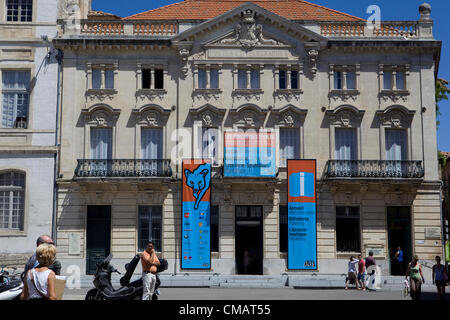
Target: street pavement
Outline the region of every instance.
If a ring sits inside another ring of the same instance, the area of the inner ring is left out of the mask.
[[[400,290],[396,291],[358,291],[352,288],[348,290],[340,289],[296,289],[292,288],[274,289],[247,289],[243,288],[237,289],[209,288],[161,288],[160,300],[219,300],[223,301],[230,300],[325,300],[341,300],[364,301],[389,300],[396,300],[405,301],[412,300],[408,297],[405,298]],[[90,288],[74,289],[66,289],[64,293],[63,300],[84,300],[85,295]],[[422,292],[422,300],[437,300],[437,295],[436,291],[427,290]],[[447,293],[446,299],[450,301],[450,293]]]

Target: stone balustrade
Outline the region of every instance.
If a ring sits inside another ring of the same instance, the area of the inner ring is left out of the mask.
[[[123,35],[132,36],[172,36],[178,34],[178,25],[176,22],[146,21],[107,21],[103,20],[99,21],[91,20],[82,20],[80,24],[80,33],[83,35],[106,36],[119,36]]]
[[[366,22],[363,21],[359,22],[319,22],[321,35],[326,37],[341,38],[405,38],[410,39],[419,38],[419,22],[415,21],[393,21],[391,22],[387,21],[381,22],[379,26],[369,24]]]

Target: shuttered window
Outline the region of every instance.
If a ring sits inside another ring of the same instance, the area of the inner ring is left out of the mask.
[[[356,129],[350,129],[336,128],[335,135],[335,154],[336,160],[357,160],[357,147]]]
[[[386,160],[396,160],[400,161],[403,160],[407,160],[407,151],[406,134],[405,130],[397,130],[385,129],[386,143]]]
[[[91,159],[112,159],[112,128],[91,128]]]
[[[280,166],[285,167],[287,164],[287,159],[299,159],[300,157],[299,146],[300,142],[299,135],[299,131],[297,128],[293,129],[289,128],[280,128]]]

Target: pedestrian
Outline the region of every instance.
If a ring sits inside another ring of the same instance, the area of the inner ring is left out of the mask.
[[[22,300],[32,300],[36,299],[47,300],[57,300],[55,289],[55,284],[56,276],[54,271],[48,268],[54,262],[56,255],[56,247],[51,244],[43,243],[37,247],[36,253],[35,255],[38,262],[38,266],[27,271],[25,277],[24,286],[20,298]]]
[[[432,268],[432,274],[433,284],[435,284],[437,288],[438,294],[438,299],[441,300],[445,300],[445,288],[448,281],[448,274],[446,269],[444,265],[441,264],[441,260],[440,256],[436,256],[435,259],[436,263]]]
[[[399,247],[398,246],[397,251],[394,256],[395,262],[395,274],[403,274],[404,271],[402,267],[403,267],[403,252],[401,249],[401,247]]]
[[[365,258],[365,264],[366,268],[368,268],[373,265],[377,266],[376,265],[376,261],[373,256],[373,251],[369,251],[369,256]]]
[[[366,271],[365,262],[360,253],[358,256],[358,281],[360,286],[360,290],[364,291],[366,290],[365,285],[365,281]]]
[[[23,272],[21,275],[22,281],[24,281],[25,276],[29,270],[30,270],[38,266],[38,262],[36,258],[36,253],[34,253],[29,259],[26,264]],[[44,243],[54,245],[54,241],[52,239],[49,235],[42,235],[37,238],[36,243],[36,247],[37,247]],[[53,271],[56,275],[60,275],[61,268],[61,264],[59,261],[55,260],[49,267],[49,269]]]
[[[425,280],[423,276],[422,269],[422,268],[419,262],[419,258],[416,254],[412,260],[409,264],[407,270],[405,278],[406,279],[407,279],[409,275],[410,289],[410,293],[412,300],[420,300],[421,296],[421,285],[425,283]]]
[[[149,241],[146,249],[141,255],[142,269],[143,273],[142,277],[143,285],[143,291],[142,300],[148,300],[152,299],[155,292],[156,281],[157,267],[161,264],[155,252],[153,242]]]
[[[356,265],[357,265],[359,261],[353,256],[351,256],[349,261],[348,264],[348,275],[345,286],[345,290],[348,290],[348,285],[351,284],[355,283],[357,289],[359,288],[357,278],[357,270]]]

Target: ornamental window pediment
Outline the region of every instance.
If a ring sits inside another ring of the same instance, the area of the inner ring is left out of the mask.
[[[365,111],[359,109],[353,106],[349,105],[345,105],[338,107],[333,110],[328,110],[325,115],[328,117],[330,124],[335,127],[349,128],[352,127],[359,127],[363,118]]]
[[[255,105],[244,105],[236,109],[231,109],[230,112],[231,118],[233,122],[233,126],[249,128],[255,128],[264,126],[264,122],[268,111],[259,107]]]
[[[399,128],[409,128],[414,117],[416,111],[412,110],[400,105],[395,105],[387,108],[385,110],[379,111],[377,113],[379,117],[381,125],[386,127]]]
[[[120,109],[115,109],[108,105],[104,104],[98,104],[86,109],[82,109],[82,113],[85,119],[85,124],[90,126],[97,127],[114,127],[120,114]]]
[[[274,114],[274,118],[275,124],[281,127],[294,128],[301,127],[306,117],[308,111],[303,109],[298,108],[290,104],[280,109],[276,110],[272,110],[272,114]]]
[[[209,104],[196,109],[191,109],[190,111],[193,121],[202,123],[202,127],[220,127],[223,121],[226,111],[226,109],[221,109],[213,106]]]
[[[167,122],[172,110],[168,110],[161,107],[162,106],[151,104],[153,105],[146,105],[139,109],[134,109],[132,112],[135,117],[136,124],[141,126],[153,128],[160,128],[165,126]]]

